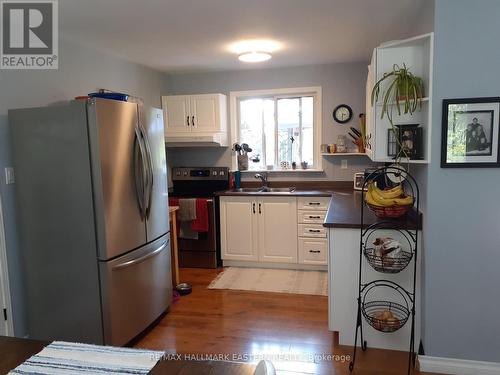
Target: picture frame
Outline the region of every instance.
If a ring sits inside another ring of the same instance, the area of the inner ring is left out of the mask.
[[[397,133],[399,140],[397,143],[396,148],[397,154],[410,159],[411,160],[423,160],[423,130],[419,124],[404,124],[402,125],[395,125],[398,130]],[[404,151],[401,150],[403,147]]]
[[[500,97],[486,97],[481,98],[447,99],[443,101],[442,128],[441,153],[441,168],[471,168],[500,167]]]
[[[400,125],[395,125],[395,129],[392,128],[388,129],[387,154],[390,157],[395,159],[398,155],[401,157],[405,157],[411,160],[419,160],[423,159],[423,130],[419,124],[404,124]],[[400,149],[404,147],[404,152]]]

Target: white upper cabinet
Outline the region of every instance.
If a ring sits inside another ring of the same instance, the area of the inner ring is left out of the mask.
[[[169,96],[163,98],[164,117],[166,122],[165,127],[165,132],[176,133],[186,133],[191,131],[190,120],[191,122],[191,117],[190,104],[191,100],[190,96]],[[168,111],[164,109],[168,107]]]
[[[191,104],[192,108],[191,112],[192,116],[192,132],[214,132],[219,130],[220,116],[218,97],[217,95],[200,95],[191,97]]]
[[[225,95],[219,94],[203,94],[199,95],[182,95],[166,96],[162,97],[164,116],[166,120],[165,127],[165,136],[167,145],[172,144],[187,145],[194,142],[193,146],[200,143],[216,146],[227,146],[228,139],[227,128],[227,99]]]
[[[387,86],[383,83],[378,101],[372,106],[371,95],[374,85],[387,73],[391,72],[395,64],[401,67],[405,66],[415,75],[423,79],[423,92],[422,107],[412,114],[398,114],[395,107],[393,121],[394,125],[419,125],[422,129],[422,146],[423,158],[419,160],[409,160],[410,163],[421,163],[426,164],[430,162],[430,146],[432,126],[432,95],[433,73],[433,33],[412,38],[384,43],[374,50],[371,63],[368,69],[368,75],[366,87],[366,104],[367,140],[368,146],[366,150],[367,155],[374,161],[381,162],[393,162],[393,157],[389,155],[388,142],[389,132],[391,125],[387,117],[381,118],[383,106],[383,94]],[[389,103],[390,106],[397,103]]]

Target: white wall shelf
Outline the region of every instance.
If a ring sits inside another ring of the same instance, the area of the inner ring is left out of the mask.
[[[429,97],[424,97],[421,99],[422,103],[429,102]],[[383,103],[381,102],[376,103],[377,106],[383,106]],[[389,105],[394,105],[398,104],[395,102],[391,102],[393,103],[389,103]],[[400,105],[404,105],[404,102],[402,101],[399,102]]]
[[[388,137],[391,124],[387,117],[381,118],[383,103],[379,102],[372,106],[371,95],[374,85],[387,73],[393,70],[394,63],[402,67],[404,63],[411,72],[423,80],[424,94],[421,104],[413,114],[404,114],[398,115],[396,108],[393,112],[393,125],[400,125],[419,124],[422,129],[423,160],[402,160],[400,163],[429,164],[431,159],[432,109],[433,63],[433,33],[430,33],[404,40],[394,41],[382,44],[374,50],[370,66],[368,68],[368,75],[366,87],[366,131],[368,142],[366,153],[371,160],[378,162],[391,162],[395,161],[388,155]],[[384,93],[387,86],[385,82],[381,85],[380,96]],[[389,106],[396,106],[397,102],[391,102]]]
[[[365,153],[361,153],[351,152],[343,153],[337,152],[339,153],[323,153],[320,155],[325,156],[367,156],[367,154]]]

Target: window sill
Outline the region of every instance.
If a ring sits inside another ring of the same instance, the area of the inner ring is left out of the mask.
[[[290,169],[285,170],[277,169],[269,170],[265,169],[261,170],[251,170],[241,171],[242,174],[261,173],[268,173],[272,174],[277,173],[286,174],[291,173],[289,174],[304,173],[324,173],[324,169],[314,169],[310,168],[312,169],[294,169],[296,170]]]

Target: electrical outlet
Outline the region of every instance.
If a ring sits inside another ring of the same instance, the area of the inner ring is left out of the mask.
[[[5,182],[7,185],[16,183],[15,182],[15,179],[14,168],[12,167],[5,167]]]
[[[341,169],[347,169],[348,167],[347,159],[342,159],[341,162]]]

